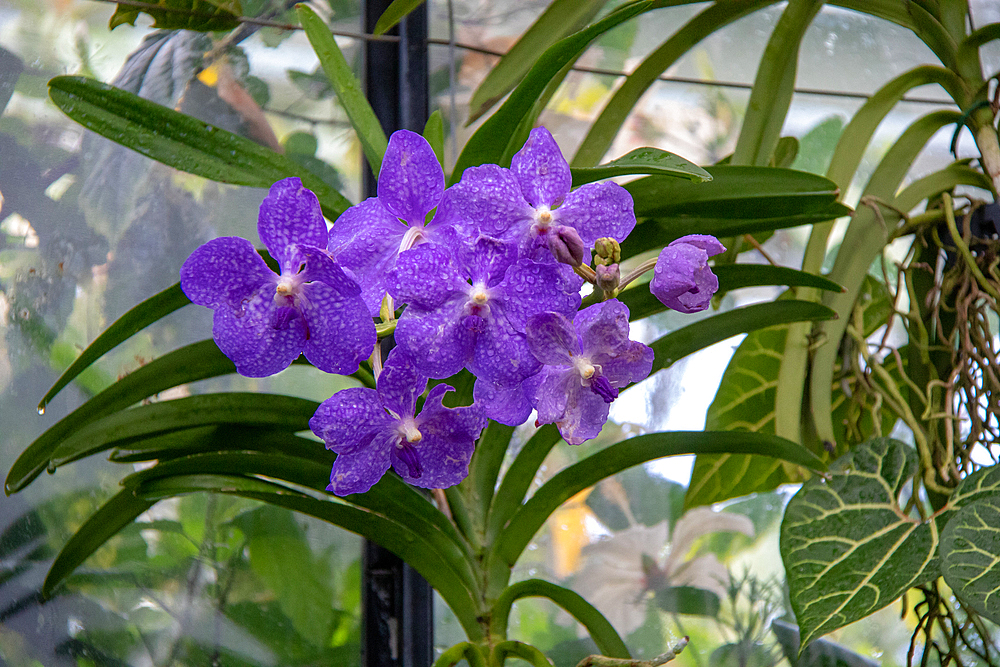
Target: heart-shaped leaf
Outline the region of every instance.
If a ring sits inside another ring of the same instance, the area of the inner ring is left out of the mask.
[[[955,593],[979,613],[995,622],[1000,622],[1000,496],[988,496],[960,509],[948,523],[941,536],[940,553],[943,561],[942,569],[945,580]]]
[[[899,494],[917,470],[917,454],[912,448],[896,440],[880,438],[869,441],[838,460],[831,468],[829,479],[815,478],[806,482],[787,507],[780,533],[780,547],[788,579],[792,606],[800,626],[803,647],[816,638],[866,616],[890,604],[912,586],[934,578],[938,573],[936,524],[907,515],[899,505]]]

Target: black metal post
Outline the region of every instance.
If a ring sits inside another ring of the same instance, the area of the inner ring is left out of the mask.
[[[398,556],[366,540],[362,560],[362,667],[429,667],[433,661],[433,595],[429,584]],[[405,18],[391,33],[401,36],[399,43],[366,41],[364,82],[367,97],[387,135],[399,128],[422,132],[429,114],[427,37],[428,33],[427,9],[425,3]],[[363,0],[363,25],[365,33],[372,33],[377,20],[392,0]],[[376,196],[377,179],[367,166],[363,176],[364,197]]]

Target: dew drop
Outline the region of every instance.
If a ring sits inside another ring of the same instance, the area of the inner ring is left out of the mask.
[[[46,410],[46,408],[45,404],[40,404],[37,408],[37,414],[40,415],[44,415]]]

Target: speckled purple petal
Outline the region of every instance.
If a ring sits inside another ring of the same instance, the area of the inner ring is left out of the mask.
[[[247,377],[265,377],[286,369],[300,354],[305,340],[304,321],[300,317],[292,320],[286,330],[276,330],[271,325],[274,308],[273,296],[269,293],[263,296],[258,293],[249,303],[244,315],[238,316],[226,306],[215,310],[213,336],[221,351],[235,363],[238,373]]]
[[[574,227],[589,248],[600,237],[609,237],[622,242],[634,228],[636,224],[632,197],[624,188],[610,181],[587,184],[570,193],[561,207],[554,212],[554,219],[560,224]]]
[[[276,285],[277,275],[270,270],[249,241],[238,237],[222,237],[210,241],[195,250],[184,263],[180,272],[181,288],[192,302],[215,309],[224,306],[237,310],[243,301],[261,289],[265,284]]]
[[[314,434],[325,442],[327,448],[339,454],[348,454],[368,445],[378,432],[393,428],[395,422],[384,410],[375,390],[368,388],[348,388],[338,392],[328,399],[322,402],[309,423],[310,428]]]
[[[296,177],[290,177],[277,182],[271,187],[268,195],[261,204],[258,220],[258,232],[263,243],[273,257],[283,264],[286,248],[290,243],[324,247],[327,241],[327,231],[318,200],[312,192],[302,186],[300,179]]]
[[[514,244],[493,237],[481,236],[472,245],[464,245],[457,254],[456,261],[460,267],[466,268],[471,280],[492,287],[502,281],[508,268],[516,262],[518,253],[517,248]]]
[[[569,394],[580,386],[579,374],[572,368],[544,366],[539,373],[527,379],[523,384],[524,391],[531,404],[537,411],[537,420],[538,424],[554,423],[563,417],[569,398]]]
[[[497,304],[488,319],[485,329],[476,338],[472,358],[466,367],[478,378],[506,384],[520,381],[536,372],[540,365],[530,353],[523,333],[513,330],[503,316],[501,308]]]
[[[646,378],[650,373],[654,359],[654,353],[652,349],[644,344],[634,341],[629,341],[624,345],[618,347],[613,354],[599,354],[591,358],[592,363],[599,364],[602,370],[602,374],[608,379],[613,387],[622,388]]]
[[[528,400],[521,382],[506,385],[482,379],[477,379],[474,385],[473,396],[476,403],[482,406],[484,413],[487,418],[509,426],[516,426],[524,423],[530,415],[532,408]]]
[[[663,303],[673,309],[683,313],[700,312],[708,307],[714,294],[718,289],[718,280],[707,264],[709,254],[702,248],[689,243],[672,244],[660,251],[650,285],[650,291]]]
[[[423,439],[416,445],[423,469],[420,478],[410,478],[407,466],[394,464],[394,469],[409,483],[424,488],[447,488],[461,482],[468,474],[468,466],[475,447],[475,443],[486,424],[482,409],[476,405],[457,408],[444,408],[441,403],[442,396],[450,387],[438,385],[432,389],[416,422]]]
[[[338,455],[332,469],[330,483],[327,489],[339,496],[367,492],[390,468],[390,455],[399,437],[394,431],[380,431],[367,445],[347,454]]]
[[[389,353],[377,382],[378,393],[384,407],[402,418],[411,417],[415,414],[416,398],[426,390],[427,377],[419,373],[411,360],[400,347],[396,347]]]
[[[612,351],[625,344],[629,337],[629,312],[627,307],[617,299],[613,299],[592,305],[580,311],[574,318],[574,326],[582,342],[582,354],[589,358],[598,353]]]
[[[554,312],[544,312],[532,316],[528,320],[525,332],[529,349],[535,358],[543,364],[555,366],[568,366],[572,364],[572,356],[580,353],[580,344],[578,340],[576,330],[570,320],[562,314]]]
[[[523,331],[530,316],[542,312],[550,311],[572,316],[580,306],[579,283],[571,269],[565,265],[556,263],[543,264],[529,260],[521,260],[507,270],[502,286],[506,313],[514,328]]]
[[[431,225],[453,225],[461,229],[464,235],[473,239],[480,234],[496,237],[520,236],[532,222],[533,209],[523,197],[517,181],[511,172],[494,164],[486,164],[465,170],[459,183],[447,189]]]
[[[599,435],[608,418],[610,406],[604,399],[588,387],[582,387],[577,391],[571,392],[568,397],[566,408],[561,418],[556,421],[560,433],[569,445],[578,445]]]
[[[361,286],[363,298],[372,316],[378,315],[386,289],[387,274],[395,264],[400,244],[407,228],[387,211],[377,198],[370,198],[350,208],[338,218],[330,231],[326,247],[341,266],[350,271]]]
[[[725,246],[715,237],[711,235],[701,235],[695,234],[681,237],[671,242],[670,245],[675,246],[683,244],[691,245],[706,251],[709,257],[720,254],[726,251]]]
[[[289,266],[302,267],[300,278],[306,282],[313,282],[318,281],[328,284],[345,297],[361,297],[361,291],[358,283],[343,270],[322,248],[296,245],[289,249]]]
[[[451,253],[444,247],[437,244],[422,244],[401,254],[397,261],[395,267],[386,278],[386,285],[390,294],[400,303],[408,303],[425,310],[437,308],[457,295],[463,295],[467,292],[468,284],[463,276],[453,263]]]
[[[471,357],[475,333],[466,326],[465,303],[464,299],[455,299],[444,304],[437,310],[421,310],[412,306],[408,307],[398,322],[395,334],[397,343],[411,359],[420,372],[431,378],[445,378],[455,374],[463,368]]]
[[[343,293],[325,283],[317,281],[303,285],[299,306],[308,328],[302,350],[308,360],[319,369],[330,373],[349,374],[357,371],[359,363],[370,356],[376,341],[376,331],[370,315],[359,295]]]
[[[571,188],[572,180],[570,169],[551,133],[543,127],[533,128],[523,148],[512,158],[511,170],[515,176],[526,201],[533,207],[548,206],[555,207],[561,204]]]
[[[390,213],[410,224],[423,226],[426,214],[440,202],[444,188],[444,177],[442,169],[429,143],[419,134],[406,130],[399,130],[391,135],[378,178],[377,190],[379,199]]]

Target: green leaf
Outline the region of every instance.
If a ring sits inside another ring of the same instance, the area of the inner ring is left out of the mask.
[[[632,196],[637,217],[693,217],[718,218],[721,210],[730,218],[756,219],[792,216],[824,211],[837,201],[840,191],[834,183],[823,176],[781,168],[742,166],[712,166],[705,169],[712,178],[710,182],[694,183],[679,179],[660,176],[650,176],[630,182],[624,186]]]
[[[54,451],[48,463],[51,469],[121,444],[139,440],[152,435],[213,424],[229,424],[252,428],[280,429],[291,432],[307,430],[309,420],[320,405],[314,401],[288,396],[250,392],[244,393],[214,393],[160,402],[120,411],[88,424],[65,439]]]
[[[591,42],[602,34],[622,23],[642,13],[670,3],[665,0],[636,0],[623,5],[596,23],[555,43],[541,55],[501,107],[470,137],[458,160],[451,177],[451,183],[457,182],[466,168],[487,163],[500,163],[503,156],[519,148],[510,145],[517,140],[517,130],[523,119],[532,109],[555,75],[576,59]]]
[[[959,597],[982,615],[995,622],[1000,622],[1000,537],[1000,496],[989,496],[981,499],[962,508],[951,518],[941,536],[940,551],[943,563],[942,570],[946,582]]]
[[[721,608],[721,602],[718,596],[713,592],[700,588],[688,586],[670,586],[655,591],[654,600],[657,606],[664,612],[713,617],[717,617]]]
[[[504,477],[494,496],[490,511],[486,533],[487,543],[493,544],[509,519],[522,504],[535,476],[543,462],[551,450],[562,438],[554,424],[547,424],[538,429],[519,451]]]
[[[815,329],[815,333],[823,337],[824,343],[816,349],[811,361],[810,388],[810,407],[817,434],[821,440],[834,441],[834,432],[831,417],[833,370],[848,321],[848,316],[857,299],[870,265],[883,251],[890,230],[869,205],[858,209],[850,222],[829,277],[846,287],[845,293],[824,293],[823,302],[837,311],[840,319],[821,323]],[[917,156],[934,134],[943,127],[958,122],[962,117],[957,111],[939,110],[930,113],[914,121],[888,151],[871,177],[861,200],[891,201]]]
[[[146,13],[155,19],[152,28],[168,30],[220,31],[232,29],[240,25],[239,17],[244,13],[239,0],[147,0],[149,4],[154,6],[140,8],[119,4],[109,22],[109,29],[113,29],[119,25],[127,23],[134,26],[140,12]]]
[[[286,487],[261,480],[229,475],[188,475],[151,480],[134,488],[133,493],[150,500],[203,491],[218,492],[258,500],[313,516],[361,535],[394,552],[418,571],[444,598],[456,615],[470,639],[477,640],[483,636],[477,619],[476,603],[471,590],[465,586],[454,568],[457,564],[444,559],[419,531],[389,517],[355,507],[333,496],[320,499],[297,493]]]
[[[394,0],[384,11],[377,21],[374,30],[374,35],[383,35],[391,29],[408,14],[418,7],[423,4],[424,0]]]
[[[626,118],[632,113],[640,98],[658,78],[662,74],[697,44],[724,26],[764,7],[775,4],[778,0],[724,0],[714,3],[689,21],[651,54],[624,80],[611,97],[597,119],[592,125],[571,162],[572,167],[589,167],[597,164],[608,151]]]
[[[880,667],[880,662],[854,652],[842,645],[826,639],[814,639],[800,654],[799,629],[797,625],[783,621],[776,618],[771,624],[771,629],[778,641],[786,658],[793,667]]]
[[[780,137],[775,146],[774,151],[769,163],[770,166],[781,168],[790,168],[799,152],[799,140],[794,137],[788,136],[786,137]]]
[[[439,163],[444,167],[444,146],[445,140],[443,116],[440,109],[436,109],[429,117],[423,132],[423,136],[431,146]]]
[[[727,367],[706,417],[706,430],[743,430],[773,435],[775,431],[775,400],[778,377],[788,326],[774,326],[751,332],[740,344]],[[685,508],[711,504],[752,493],[772,490],[784,483],[802,481],[802,473],[795,468],[773,458],[722,453],[697,457],[685,499]]]
[[[911,211],[924,201],[937,196],[944,192],[949,192],[961,184],[976,187],[989,192],[992,186],[990,178],[981,171],[962,163],[954,163],[944,168],[916,180],[911,183],[896,196],[894,204],[900,211],[907,212]]]
[[[387,139],[380,123],[365,96],[363,87],[354,74],[339,48],[331,31],[319,16],[308,5],[298,4],[296,10],[301,24],[349,120],[357,135],[373,173],[378,175],[387,146]]]
[[[1000,496],[989,496],[976,501],[960,509],[948,523],[941,536],[940,551],[943,563],[942,570],[946,582],[959,597],[982,615],[994,622],[1000,622]]]
[[[770,38],[761,59],[732,161],[736,165],[767,165],[774,154],[793,94],[800,45],[806,30],[823,4],[823,0],[790,0],[778,21]]]
[[[836,316],[831,310],[817,303],[793,300],[782,300],[741,307],[698,321],[667,334],[651,344],[655,354],[652,373],[668,367],[685,356],[735,335],[790,322],[827,319]]]
[[[491,634],[500,638],[506,638],[507,634],[509,617],[513,603],[526,597],[544,597],[558,605],[584,626],[596,644],[602,655],[612,658],[629,659],[631,655],[623,641],[611,624],[597,609],[576,592],[547,581],[536,579],[528,579],[516,583],[506,588],[492,608]]]
[[[139,331],[191,302],[181,290],[178,282],[172,286],[137,305],[117,320],[96,338],[66,370],[41,400],[38,407],[40,413],[44,412],[46,405],[68,384],[82,372],[106,353]]]
[[[352,204],[320,178],[282,155],[241,137],[133,94],[96,81],[80,77],[60,76],[49,81],[49,95],[53,102],[73,120],[111,140],[174,168],[220,182],[267,188],[275,182],[290,176],[299,176],[304,185],[316,194],[326,216],[335,219]]]
[[[787,506],[780,533],[780,548],[788,578],[791,603],[803,635],[802,644],[806,645],[813,639],[865,617],[890,604],[912,586],[939,577],[937,554],[938,535],[934,522],[923,522],[904,513],[898,496],[917,471],[917,454],[912,448],[896,440],[880,438],[868,442],[840,459],[832,466],[829,480],[818,478],[807,481]]]
[[[16,460],[6,478],[5,490],[8,495],[23,489],[45,469],[53,452],[69,436],[95,420],[134,404],[159,392],[178,385],[236,372],[233,363],[221,353],[213,340],[206,340],[180,348],[141,367],[98,394],[51,427],[34,441]]]
[[[639,174],[653,174],[672,177],[677,177],[700,183],[711,181],[713,177],[708,171],[673,153],[655,148],[646,147],[635,149],[623,156],[604,164],[594,167],[571,169],[574,187],[587,183],[616,176]]]
[[[679,431],[641,435],[610,446],[557,473],[515,512],[495,542],[495,551],[491,558],[512,566],[537,531],[560,505],[577,493],[603,479],[636,465],[667,456],[690,454],[734,452],[748,454],[752,453],[779,458],[817,470],[825,468],[822,461],[802,446],[777,437],[745,432],[683,432]]]
[[[249,556],[250,567],[263,584],[274,591],[281,608],[299,634],[322,644],[328,643],[333,627],[332,591],[329,570],[312,552],[305,532],[289,511],[270,506],[264,506],[239,515],[233,522],[247,537],[246,549]]]
[[[49,570],[42,587],[42,597],[49,598],[56,587],[101,546],[124,527],[130,524],[141,514],[154,505],[156,501],[139,497],[133,494],[131,488],[120,492],[109,500],[76,531],[57,556]]]
[[[487,75],[474,92],[470,101],[468,124],[472,123],[518,85],[534,64],[539,54],[544,52],[557,41],[585,27],[597,14],[605,4],[607,0],[555,0],[546,9],[489,71]]]

